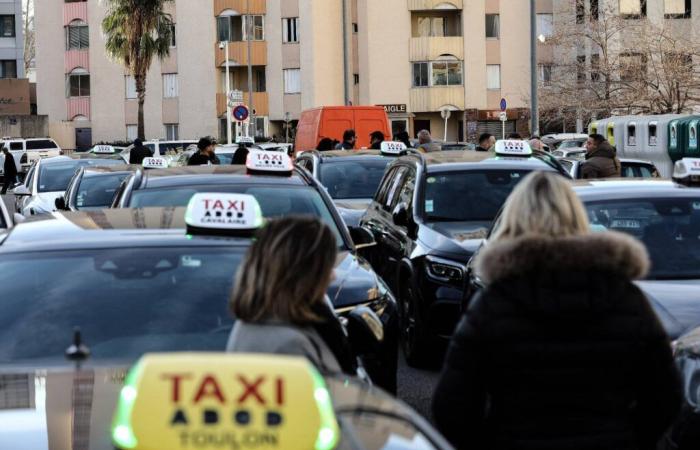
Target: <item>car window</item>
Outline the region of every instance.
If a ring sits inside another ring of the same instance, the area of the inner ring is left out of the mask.
[[[76,160],[50,164],[42,164],[39,170],[38,181],[39,185],[38,192],[50,192],[65,191],[68,187],[70,181],[78,168],[82,166],[99,166],[119,165],[124,163],[118,160]]]
[[[76,195],[75,205],[78,209],[82,208],[107,207],[111,205],[117,190],[122,182],[129,174],[123,173],[119,174],[107,174],[89,177],[83,177]]]
[[[380,204],[382,204],[386,198],[387,193],[390,188],[391,187],[394,175],[398,169],[394,168],[386,172],[374,197],[374,201]]]
[[[646,178],[651,178],[654,176],[653,172],[653,168],[647,165],[642,165],[638,166],[639,173],[639,177]]]
[[[53,149],[58,148],[57,144],[50,140],[31,140],[26,142],[26,150],[38,150]]]
[[[559,163],[570,173],[573,166],[573,162],[572,161],[564,160],[559,160]]]
[[[646,245],[651,261],[650,278],[663,279],[700,278],[700,198],[659,198],[640,200],[590,201],[585,204],[593,229],[612,230],[626,233],[639,239]]]
[[[311,172],[312,172],[312,163],[310,159],[308,158],[299,158],[301,159],[297,159],[296,164],[301,167]]]
[[[24,184],[24,186],[28,188],[28,189],[32,189],[31,188],[36,170],[36,165],[32,165],[26,177]]]
[[[414,170],[408,169],[405,176],[397,199],[396,204],[403,203],[407,205],[409,211],[412,211],[413,199],[415,188],[416,174]]]
[[[170,143],[161,142],[163,143],[159,143],[160,156],[174,156],[178,155],[186,150],[189,145],[196,144],[196,142],[171,143]]]
[[[10,150],[24,150],[24,147],[22,142],[11,142],[10,145]]]
[[[319,180],[326,187],[331,198],[336,199],[356,199],[373,198],[382,179],[389,160],[388,158],[379,158],[375,160],[355,161],[333,162],[326,162],[320,165],[319,170]]]
[[[639,176],[635,172],[635,166],[627,164],[623,164],[621,168],[621,176],[627,178],[633,178]]]
[[[399,188],[400,188],[403,177],[406,172],[406,167],[399,167],[394,173],[385,198],[382,204],[384,210],[391,212],[393,207],[396,203],[397,195]]]

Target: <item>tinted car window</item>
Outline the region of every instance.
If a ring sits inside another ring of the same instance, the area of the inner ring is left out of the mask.
[[[65,348],[69,345],[73,327],[80,327],[83,338],[91,350],[91,361],[119,358],[133,359],[148,351],[223,351],[232,325],[227,303],[235,273],[243,255],[230,249],[200,248],[131,249],[82,250],[77,252],[47,252],[28,255],[6,255],[0,262],[0,281],[8,288],[2,298],[3,313],[0,317],[0,363],[45,359],[62,360]],[[41,273],[42,277],[27,277],[26,273]]]
[[[48,140],[31,140],[26,142],[26,146],[27,150],[35,150],[52,149],[59,148],[54,141]]]
[[[38,192],[48,192],[65,191],[77,168],[90,165],[94,166],[117,165],[123,164],[123,162],[116,160],[105,160],[96,161],[90,160],[76,160],[50,164],[45,164],[40,167],[38,181],[39,187]]]
[[[524,170],[474,170],[470,171],[429,174],[426,179],[424,211],[426,221],[492,221],[513,189],[529,172]]]
[[[665,279],[700,278],[700,197],[692,199],[682,198],[665,198],[641,200],[586,202],[586,208],[594,230],[613,230],[629,234],[643,241],[647,248],[652,262],[650,278]]]
[[[14,142],[10,143],[10,150],[23,150],[24,148],[22,142]]]
[[[360,199],[373,197],[381,181],[388,163],[388,159],[380,158],[382,159],[364,161],[328,163],[328,162],[319,165],[319,181],[326,187],[331,198],[336,199]]]
[[[390,211],[395,203],[397,196],[398,191],[401,185],[401,182],[405,173],[407,169],[404,167],[399,167],[393,174],[384,199],[382,203],[385,210]]]
[[[111,205],[117,190],[122,182],[129,174],[105,174],[105,175],[85,177],[81,181],[76,198],[76,205],[77,209],[91,207],[107,207]]]

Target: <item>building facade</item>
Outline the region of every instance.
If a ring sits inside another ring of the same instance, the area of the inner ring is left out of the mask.
[[[0,0],[0,79],[7,78],[24,78],[24,46],[23,23],[22,0]]]

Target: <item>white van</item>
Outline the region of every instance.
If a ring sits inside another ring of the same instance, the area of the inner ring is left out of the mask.
[[[168,162],[177,160],[181,153],[187,150],[188,147],[193,144],[196,145],[199,141],[191,140],[179,140],[175,141],[159,140],[151,140],[143,142],[144,147],[148,148],[152,153],[152,157],[164,157],[170,161]],[[122,157],[128,164],[131,150],[134,147],[132,144],[120,153]]]
[[[50,138],[13,138],[3,137],[0,143],[0,148],[7,148],[13,156],[19,173],[25,174],[34,162],[43,158],[58,156],[62,154],[62,150],[54,140]],[[4,154],[0,154],[0,173],[4,172]]]

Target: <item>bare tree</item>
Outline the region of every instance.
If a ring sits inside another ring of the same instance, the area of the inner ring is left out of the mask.
[[[25,77],[28,72],[35,57],[36,52],[35,43],[34,16],[34,0],[23,0],[22,4],[24,40],[24,61]]]

